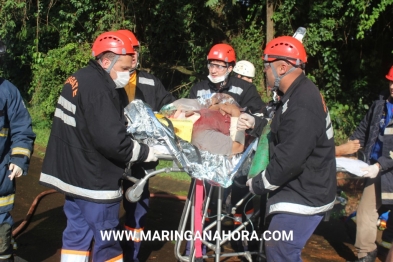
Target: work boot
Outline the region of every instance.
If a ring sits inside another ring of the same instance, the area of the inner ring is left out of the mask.
[[[373,250],[375,251],[368,252],[366,256],[361,258],[356,259],[358,260],[352,261],[346,261],[349,262],[375,262],[377,255],[377,249]]]

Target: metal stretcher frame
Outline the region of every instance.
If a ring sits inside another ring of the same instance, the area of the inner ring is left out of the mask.
[[[180,249],[181,249],[182,240],[177,240],[175,244],[175,256],[180,261],[201,261],[201,259],[210,258],[215,258],[215,261],[220,261],[220,257],[233,257],[244,256],[248,261],[252,262],[252,255],[257,255],[260,259],[266,259],[261,249],[258,251],[230,252],[221,253],[221,246],[230,240],[229,236],[222,239],[217,238],[214,244],[209,242],[206,240],[200,240],[208,248],[214,251],[214,254],[205,255],[198,257],[196,256],[195,247],[194,248],[195,241],[190,241],[190,254],[187,256],[182,254]],[[189,216],[191,213],[191,220],[190,227],[192,232],[194,233],[195,221],[195,209],[196,191],[198,186],[201,186],[202,182],[199,180],[193,180],[191,183],[189,192],[183,211],[178,230],[180,232],[185,232]],[[217,219],[209,225],[203,229],[203,232],[207,232],[215,227],[217,232],[221,233],[221,224],[225,216],[222,212],[223,188],[219,186],[212,186],[209,191],[204,202],[204,206],[202,220],[202,226],[207,214],[208,208],[212,195],[213,190],[218,190],[217,199]],[[230,232],[239,232],[249,225],[251,220],[259,216],[259,209],[248,220],[243,222]],[[232,208],[235,209],[252,194],[248,193]]]

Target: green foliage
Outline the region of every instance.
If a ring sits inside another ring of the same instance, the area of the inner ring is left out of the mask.
[[[61,90],[65,81],[70,75],[74,73],[76,68],[84,67],[87,63],[90,57],[91,48],[89,44],[86,43],[82,44],[70,43],[61,48],[50,50],[47,54],[35,53],[34,58],[35,63],[32,68],[34,77],[31,83],[32,103],[35,116],[40,119],[41,127],[45,127],[51,124],[51,119]]]

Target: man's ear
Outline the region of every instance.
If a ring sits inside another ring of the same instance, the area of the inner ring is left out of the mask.
[[[105,57],[101,59],[101,64],[104,69],[110,68],[109,67],[111,63],[111,61],[107,58]]]
[[[278,74],[281,75],[285,74],[290,68],[290,65],[288,63],[284,62],[280,63],[280,64],[278,68]]]
[[[233,66],[228,66],[228,73],[231,73],[233,69]]]

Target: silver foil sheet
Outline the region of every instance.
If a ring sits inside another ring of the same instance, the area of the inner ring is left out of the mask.
[[[235,176],[247,175],[250,166],[251,156],[254,152],[253,148],[258,144],[255,140],[246,150],[243,154],[239,154],[231,157],[212,154],[206,151],[200,151],[192,144],[177,137],[172,129],[164,125],[158,121],[150,107],[139,100],[133,100],[125,109],[125,115],[128,120],[127,132],[131,133],[137,141],[146,143],[150,146],[158,145],[162,145],[166,147],[174,159],[192,177],[197,179],[204,180],[215,186],[220,186],[225,188],[231,185]]]

